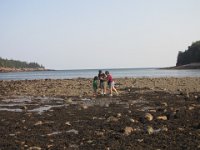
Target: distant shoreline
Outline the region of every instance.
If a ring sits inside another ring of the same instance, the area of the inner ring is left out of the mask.
[[[159,69],[172,69],[176,70],[177,68],[177,70],[186,69],[190,70],[191,69],[200,69],[200,63],[190,63],[192,64],[188,64],[179,66],[168,67],[162,68]]]
[[[42,68],[14,68],[0,67],[0,73],[4,73],[15,72],[25,72],[40,71],[53,71],[53,70]]]

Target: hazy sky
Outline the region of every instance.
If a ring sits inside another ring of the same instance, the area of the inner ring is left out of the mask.
[[[150,67],[159,67],[172,66],[176,64],[176,59],[178,51],[184,51],[193,42],[200,40],[200,0],[106,0],[0,0],[0,57],[28,61],[35,61],[43,65],[47,68],[54,69],[75,69],[98,68],[115,68]]]

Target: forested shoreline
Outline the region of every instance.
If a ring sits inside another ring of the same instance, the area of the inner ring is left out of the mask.
[[[46,70],[44,66],[42,65],[37,64],[39,63],[33,62],[29,62],[31,63],[24,61],[15,60],[9,59],[5,59],[0,57],[0,72],[15,72],[30,71],[39,71]]]

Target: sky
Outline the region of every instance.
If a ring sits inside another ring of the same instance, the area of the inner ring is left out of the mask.
[[[200,40],[200,0],[169,0],[165,1],[159,0],[0,0],[0,57],[5,58],[25,61],[30,62],[36,62],[45,66],[45,68],[62,70],[67,69],[88,69],[111,68],[138,68],[175,66],[178,52],[186,50],[193,42]]]

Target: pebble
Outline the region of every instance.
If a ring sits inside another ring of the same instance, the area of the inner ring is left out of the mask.
[[[110,122],[117,122],[118,120],[118,118],[111,116],[108,118],[107,117],[107,121]]]
[[[29,150],[41,150],[41,147],[33,146],[35,147],[31,147],[27,149]]]
[[[147,126],[147,130],[148,134],[153,134],[154,133],[154,129],[150,126]]]
[[[165,102],[164,102],[160,104],[164,105],[166,107],[169,105]]]
[[[167,116],[158,116],[157,119],[160,120],[167,120]]]
[[[152,121],[153,120],[153,116],[149,113],[147,113],[146,112],[145,117],[148,121]]]
[[[34,124],[36,127],[38,125],[42,125],[43,124],[42,121],[39,121]]]
[[[187,109],[192,110],[195,108],[193,106],[188,106],[190,107]]]
[[[123,115],[121,113],[117,113],[117,117],[119,118]]]
[[[70,122],[68,120],[65,124],[69,126],[71,126]]]
[[[124,132],[124,133],[127,137],[129,135],[134,131],[132,127],[125,127]]]

